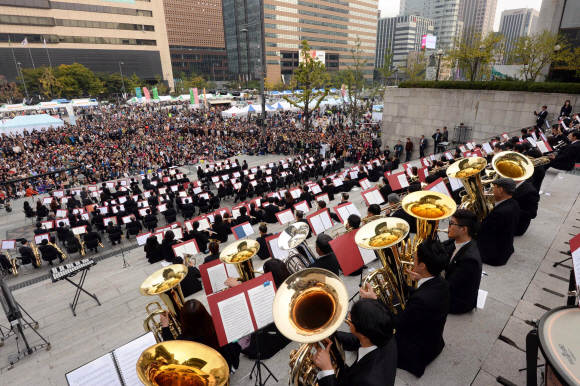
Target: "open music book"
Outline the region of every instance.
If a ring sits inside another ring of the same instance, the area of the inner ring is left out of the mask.
[[[66,379],[69,386],[100,386],[104,385],[113,386],[141,386],[142,384],[137,375],[136,368],[137,362],[142,352],[157,343],[154,336],[153,332],[150,332],[76,369],[66,374]]]

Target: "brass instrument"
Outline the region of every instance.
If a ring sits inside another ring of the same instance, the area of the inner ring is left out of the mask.
[[[6,252],[8,256],[8,258],[11,264],[11,271],[13,275],[15,277],[19,275],[18,268],[20,267],[20,263],[18,259],[16,258],[12,258],[12,257],[9,251],[7,250]]]
[[[39,267],[42,266],[42,261],[39,249],[38,248],[35,244],[31,242],[30,245],[36,261],[36,265]]]
[[[469,157],[456,162],[447,169],[447,177],[460,179],[465,188],[466,194],[462,196],[462,202],[459,207],[461,209],[467,209],[475,213],[481,221],[486,217],[493,208],[492,203],[485,197],[480,172],[487,166],[487,161],[482,157]],[[493,181],[493,179],[488,179],[487,183]]]
[[[141,382],[146,386],[171,385],[175,384],[225,386],[229,384],[229,366],[221,354],[212,348],[197,342],[180,340],[161,342],[146,349],[137,360],[136,371]]]
[[[403,209],[409,214],[417,219],[417,233],[407,249],[412,256],[416,250],[417,246],[427,239],[432,239],[436,236],[439,221],[452,216],[456,209],[456,205],[452,198],[443,193],[428,191],[419,191],[411,193],[404,198],[402,202]]]
[[[220,254],[220,259],[223,263],[230,264],[234,264],[240,276],[237,280],[244,282],[255,278],[255,272],[253,266],[252,257],[258,252],[260,247],[258,242],[254,240],[239,240],[227,246]]]
[[[162,334],[162,328],[161,321],[156,322],[154,318],[159,315],[163,314],[166,312],[157,301],[153,301],[146,305],[147,316],[144,321],[143,325],[145,332],[153,332],[156,340],[158,343],[163,341]],[[180,324],[175,315],[169,312],[169,328],[174,338],[176,339],[180,333]],[[151,306],[156,306],[158,309],[151,311],[150,309]]]
[[[533,165],[535,167],[543,165],[549,164],[551,160],[550,159],[548,156],[544,156],[536,158],[535,158],[528,156],[527,157],[529,158]]]
[[[392,217],[375,220],[360,228],[355,237],[355,243],[359,246],[366,249],[375,250],[381,262],[383,267],[374,271],[365,277],[363,283],[363,289],[370,283],[370,288],[374,291],[378,298],[390,308],[392,312],[397,313],[396,305],[400,304],[403,310],[405,306],[406,282],[401,257],[398,248],[398,244],[407,237],[410,229],[409,225],[404,219]]]
[[[60,248],[56,245],[52,243],[49,240],[48,245],[49,245],[53,246],[61,256],[62,259],[64,260],[68,258],[68,256],[64,254]]]
[[[183,307],[185,300],[181,289],[180,282],[184,279],[187,274],[188,270],[186,266],[181,264],[174,264],[163,268],[151,274],[148,278],[144,280],[140,287],[140,294],[147,296],[151,296],[155,295],[159,296],[168,309],[170,313],[174,315],[177,321],[179,320],[180,312]]]
[[[81,240],[81,238],[79,234],[77,234],[76,237],[78,240],[81,246],[79,252],[82,258],[83,257],[86,255],[85,242]]]
[[[343,322],[348,311],[348,296],[346,288],[340,279],[329,271],[319,268],[307,268],[293,274],[285,280],[276,293],[273,305],[273,313],[275,325],[284,336],[291,340],[302,343],[298,350],[293,350],[290,355],[290,374],[289,385],[300,386],[315,386],[318,382],[317,378],[318,368],[314,365],[313,358],[317,346],[325,348],[332,340],[330,352],[336,376],[344,367],[345,356],[340,343],[332,336]]]
[[[98,243],[99,247],[104,248],[104,245],[99,241]]]
[[[497,172],[500,177],[506,178],[510,178],[517,182],[525,180],[531,177],[534,172],[534,164],[528,157],[516,152],[506,151],[507,152],[502,152],[494,156],[492,163],[493,169]]]
[[[196,258],[191,254],[184,254],[184,265],[189,266],[189,263],[194,263],[191,265],[195,266],[196,264]]]
[[[296,222],[285,229],[280,235],[278,239],[278,247],[282,250],[290,250],[295,249],[296,251],[289,255],[285,261],[286,266],[291,274],[299,271],[308,267],[310,264],[311,259],[314,260],[314,256],[308,247],[304,242],[308,236],[310,229],[308,224],[300,222]]]

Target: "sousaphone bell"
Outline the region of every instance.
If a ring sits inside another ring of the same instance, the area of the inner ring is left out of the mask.
[[[259,251],[260,247],[259,243],[254,240],[239,240],[227,246],[220,254],[220,259],[223,263],[235,265],[237,271],[240,276],[237,280],[244,282],[255,278],[255,273],[252,260],[253,256]]]

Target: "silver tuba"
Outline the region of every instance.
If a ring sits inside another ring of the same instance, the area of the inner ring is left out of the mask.
[[[305,242],[304,242],[308,236],[310,229],[308,224],[301,222],[296,222],[285,229],[278,238],[278,248],[282,250],[293,250],[289,255],[285,261],[285,263],[290,273],[294,273],[306,268],[307,268],[314,259],[314,256]]]

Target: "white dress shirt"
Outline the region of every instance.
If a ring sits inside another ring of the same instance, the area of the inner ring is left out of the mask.
[[[358,357],[357,362],[361,360],[364,356],[378,348],[377,347],[376,345],[373,345],[369,347],[360,347],[358,350]],[[319,380],[325,377],[331,375],[335,375],[334,370],[323,370],[318,372],[317,377]]]
[[[425,282],[429,280],[434,278],[434,276],[426,278],[423,278],[419,280],[417,285],[417,289]]]
[[[450,260],[450,265],[453,260],[457,252],[465,245],[470,241],[472,240],[469,240],[463,243],[459,243],[455,242],[455,249],[452,254],[452,256]]]

